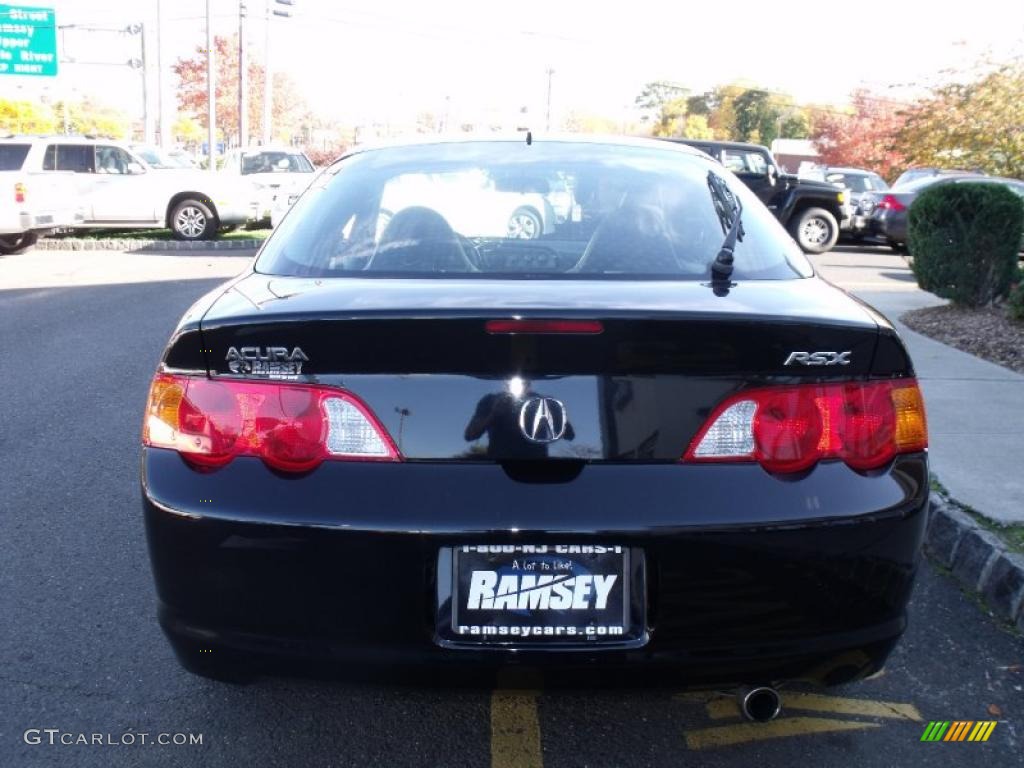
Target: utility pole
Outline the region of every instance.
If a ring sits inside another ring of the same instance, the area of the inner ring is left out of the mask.
[[[552,78],[554,73],[553,69],[549,67],[546,71],[548,80],[547,81],[546,119],[546,132],[550,133],[551,129],[551,108],[552,86]]]
[[[246,0],[240,0],[239,5],[239,78],[238,82],[239,96],[239,116],[238,120],[239,130],[239,146],[247,146],[249,135],[247,98],[248,94],[248,81],[246,47],[246,17],[247,11]]]
[[[263,129],[262,134],[262,142],[264,146],[271,144],[272,132],[272,124],[273,78],[271,64],[271,37],[272,17],[277,16],[289,19],[292,15],[290,8],[296,6],[296,0],[266,0],[265,54],[264,73]]]
[[[158,127],[157,131],[159,139],[159,145],[166,150],[171,145],[164,104],[164,93],[165,87],[163,49],[163,21],[161,0],[157,0],[156,10],[157,18],[156,44],[157,50],[157,95]]]
[[[270,5],[272,0],[266,0],[265,41],[263,119],[262,124],[262,145],[266,146],[270,144],[271,135],[272,97],[272,78],[270,49],[271,45],[271,23],[272,17]]]
[[[153,126],[149,106],[148,79],[147,54],[147,45],[145,28],[144,23],[139,23],[139,29],[141,56],[142,95],[143,105],[143,139],[146,144],[153,144]]]
[[[215,62],[214,39],[212,20],[213,16],[212,11],[213,0],[206,0],[207,68],[208,121],[208,170],[212,173],[216,171],[216,115],[215,92]]]

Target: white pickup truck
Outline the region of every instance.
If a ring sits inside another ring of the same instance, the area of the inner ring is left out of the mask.
[[[301,194],[314,178],[315,172],[313,164],[305,154],[296,148],[267,146],[247,149],[237,148],[226,152],[220,172],[226,176],[240,178],[252,184],[259,199],[259,211],[257,218],[263,222],[273,221],[273,208],[278,204],[278,197],[283,200],[292,199]]]
[[[84,210],[80,205],[77,193],[77,181],[72,173],[43,173],[40,169],[45,147],[31,139],[1,138],[0,143],[0,254],[20,253],[34,245],[38,237],[56,230],[80,225],[84,220]]]
[[[125,145],[111,140],[65,136],[24,138],[33,145],[24,169],[44,175],[73,173],[78,184],[78,191],[83,209],[83,219],[74,226],[92,229],[128,229],[169,228],[178,240],[205,240],[215,238],[220,230],[246,223],[256,215],[257,197],[249,184],[213,173],[195,169],[157,170],[149,167],[145,161]]]

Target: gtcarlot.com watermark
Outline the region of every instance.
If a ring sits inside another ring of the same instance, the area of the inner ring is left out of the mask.
[[[199,746],[203,745],[203,734],[187,732],[163,732],[127,731],[120,733],[107,732],[103,733],[66,731],[56,728],[31,728],[24,731],[23,738],[24,742],[29,745],[80,746]]]

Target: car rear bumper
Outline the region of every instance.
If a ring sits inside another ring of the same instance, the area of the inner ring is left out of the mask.
[[[899,215],[884,214],[873,216],[869,222],[869,232],[890,242],[906,243],[907,238],[907,219],[905,214]]]
[[[837,684],[879,670],[902,631],[926,519],[928,476],[925,456],[900,457],[888,472],[865,477],[838,464],[821,464],[799,483],[777,480],[756,466],[590,465],[565,482],[522,482],[495,465],[332,463],[299,480],[274,475],[256,460],[239,459],[218,472],[200,475],[167,450],[147,449],[143,456],[144,510],[163,628],[178,651],[206,647],[259,659],[304,659],[323,666],[428,667],[452,672],[513,664],[573,669],[646,670],[677,684],[727,684],[798,679]],[[646,568],[646,638],[636,647],[520,650],[440,647],[437,636],[439,560],[442,549],[466,543],[517,542],[612,542],[642,550]]]

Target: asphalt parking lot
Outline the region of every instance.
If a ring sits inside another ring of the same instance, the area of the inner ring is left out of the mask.
[[[1020,765],[1024,746],[1024,640],[998,624],[949,578],[925,562],[911,604],[910,627],[884,673],[866,682],[826,691],[790,691],[784,697],[784,715],[770,724],[744,724],[730,697],[708,692],[578,689],[504,689],[502,680],[483,680],[479,689],[440,689],[336,680],[265,679],[243,688],[201,680],[180,670],[158,628],[137,490],[140,413],[154,365],[176,320],[191,302],[246,263],[237,257],[113,255],[38,252],[0,260],[0,459],[3,469],[0,482],[0,766],[455,766],[742,766],[750,765],[877,766]],[[882,250],[843,249],[823,258],[832,279],[863,292],[899,290],[888,283],[906,280],[897,258]],[[986,743],[921,742],[921,735],[930,721],[999,721]],[[106,744],[50,744],[44,731],[38,744],[25,742],[29,729],[58,729],[63,734],[102,734]],[[143,745],[142,734],[201,734],[202,744]],[[857,256],[858,269],[841,269],[847,255]]]

